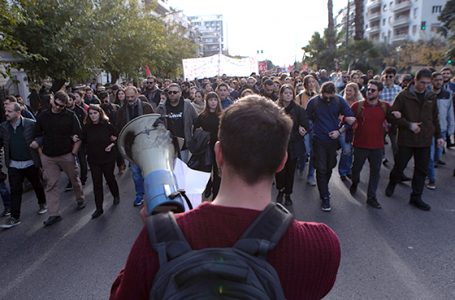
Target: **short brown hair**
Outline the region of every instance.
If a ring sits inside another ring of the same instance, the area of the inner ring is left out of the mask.
[[[328,82],[324,82],[321,87],[321,94],[325,93],[330,94],[335,94],[336,92],[336,88],[334,83],[330,81],[326,81]]]
[[[262,96],[256,95],[249,95],[237,101],[223,112],[220,123],[219,136],[223,156],[228,165],[232,167],[244,181],[250,184],[254,184],[267,177],[274,175],[283,159],[287,150],[290,133],[292,125],[292,120],[272,101]]]
[[[62,102],[62,104],[67,104],[69,100],[69,98],[68,94],[62,91],[59,91],[54,94],[54,100],[58,100]]]

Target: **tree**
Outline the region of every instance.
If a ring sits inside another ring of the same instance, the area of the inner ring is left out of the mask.
[[[325,68],[326,69],[334,69],[335,67],[336,49],[330,49],[328,46],[328,31],[327,28],[324,32],[324,36],[322,38],[319,32],[315,32],[309,42],[306,46],[302,48],[305,52],[305,59],[304,63],[308,64],[311,67],[317,69]]]
[[[362,40],[364,36],[364,24],[363,11],[363,7],[364,1],[362,0],[354,0],[355,10],[355,29],[354,40]]]
[[[327,4],[328,10],[328,19],[327,38],[327,45],[329,49],[334,50],[336,46],[335,45],[335,30],[333,14],[333,0],[328,0]]]
[[[448,0],[445,5],[438,19],[443,23],[440,31],[445,37],[449,36],[449,42],[448,49],[446,54],[446,58],[450,58],[455,57],[455,38],[454,34],[449,35],[449,33],[455,31],[455,0]]]
[[[371,41],[365,40],[355,40],[346,47],[342,47],[339,51],[339,56],[341,60],[341,65],[342,69],[347,70],[353,70],[351,69],[360,70],[365,72],[369,69],[378,69],[382,62],[379,52],[377,48]]]

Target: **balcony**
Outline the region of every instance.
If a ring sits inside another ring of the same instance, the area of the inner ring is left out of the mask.
[[[410,20],[409,16],[402,16],[395,19],[393,23],[394,28],[395,27],[399,27],[405,25],[407,26],[409,24]]]
[[[368,15],[368,21],[370,21],[379,20],[381,16],[381,12],[379,10],[378,12],[370,13]]]
[[[408,10],[411,8],[412,4],[413,3],[409,0],[405,0],[398,3],[395,3],[395,4],[394,8],[393,8],[395,12],[398,12]]]
[[[367,9],[372,9],[378,7],[382,6],[381,5],[381,0],[371,0],[369,1],[368,1],[367,5]]]
[[[370,26],[368,29],[368,33],[372,34],[377,33],[380,31],[380,26],[378,25],[374,25],[376,26]]]
[[[392,40],[394,41],[392,42],[396,42],[409,40],[409,35],[407,34],[395,34]]]

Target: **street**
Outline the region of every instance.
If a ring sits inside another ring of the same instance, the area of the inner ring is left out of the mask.
[[[342,245],[342,259],[335,286],[326,299],[455,299],[455,179],[452,175],[455,164],[455,150],[448,150],[443,159],[448,165],[437,168],[436,191],[425,189],[423,197],[433,208],[430,212],[421,211],[409,205],[410,183],[400,184],[391,198],[385,197],[384,192],[392,162],[388,168],[382,167],[378,199],[383,208],[379,210],[366,206],[366,183],[368,179],[368,163],[364,167],[361,182],[355,198],[349,194],[349,183],[342,183],[335,168],[330,185],[332,197],[332,213],[321,212],[317,188],[307,185],[305,180],[296,176],[293,198],[294,203],[293,210],[297,219],[327,223],[338,235]],[[111,285],[125,262],[130,249],[142,225],[138,208],[133,207],[134,189],[130,173],[117,177],[121,194],[120,206],[112,206],[112,197],[105,187],[105,213],[99,219],[91,220],[94,207],[91,179],[84,188],[88,205],[83,211],[77,211],[73,192],[61,193],[62,222],[45,229],[42,222],[48,217],[36,215],[37,206],[34,193],[29,191],[24,195],[20,227],[0,231],[0,299],[108,299]],[[406,171],[407,176],[412,174],[412,160]],[[66,178],[62,172],[60,186],[66,185]]]

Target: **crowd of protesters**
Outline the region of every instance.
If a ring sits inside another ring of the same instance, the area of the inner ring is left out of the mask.
[[[366,75],[357,70],[328,73],[325,69],[315,72],[295,71],[290,74],[252,74],[248,77],[230,77],[226,75],[190,81],[164,79],[152,76],[137,84],[129,83],[101,85],[94,82],[83,86],[71,87],[58,80],[51,86],[31,93],[28,106],[20,97],[7,96],[1,107],[0,146],[5,151],[3,164],[8,172],[0,175],[0,192],[4,207],[2,217],[8,217],[0,227],[7,229],[20,224],[20,212],[24,178],[29,180],[37,196],[38,214],[49,214],[44,226],[49,226],[61,220],[59,206],[61,190],[59,183],[61,170],[68,176],[68,183],[65,190],[74,190],[77,210],[85,207],[84,186],[87,180],[89,167],[91,172],[96,209],[91,217],[96,218],[103,214],[103,175],[112,195],[114,206],[120,203],[119,189],[115,176],[115,165],[121,175],[128,168],[116,147],[117,136],[126,123],[141,115],[155,113],[166,115],[166,125],[173,135],[185,140],[177,155],[190,165],[198,127],[208,133],[211,152],[218,138],[219,123],[222,112],[240,98],[252,94],[259,94],[273,101],[289,115],[293,122],[285,166],[275,177],[275,186],[278,191],[276,201],[288,206],[293,204],[292,198],[294,177],[306,178],[307,185],[318,187],[322,211],[331,211],[330,179],[339,153],[338,172],[342,181],[351,181],[350,192],[354,195],[357,190],[363,165],[368,159],[370,168],[366,203],[375,208],[382,208],[376,196],[381,165],[389,165],[383,148],[390,143],[394,162],[385,194],[391,197],[398,182],[413,180],[409,203],[422,210],[429,210],[430,206],[422,198],[423,188],[436,189],[436,168],[445,164],[443,157],[446,148],[453,148],[455,82],[452,82],[452,70],[448,67],[438,70],[423,68],[415,74],[398,74],[395,68],[387,67],[379,75],[369,70]],[[212,174],[203,194],[204,199],[214,199],[218,192],[220,179],[213,152],[208,166]],[[144,185],[140,166],[129,163],[135,190],[133,205],[142,206],[144,197]],[[405,176],[404,171],[412,156],[415,166],[412,178]],[[244,145],[253,148],[257,145]]]

